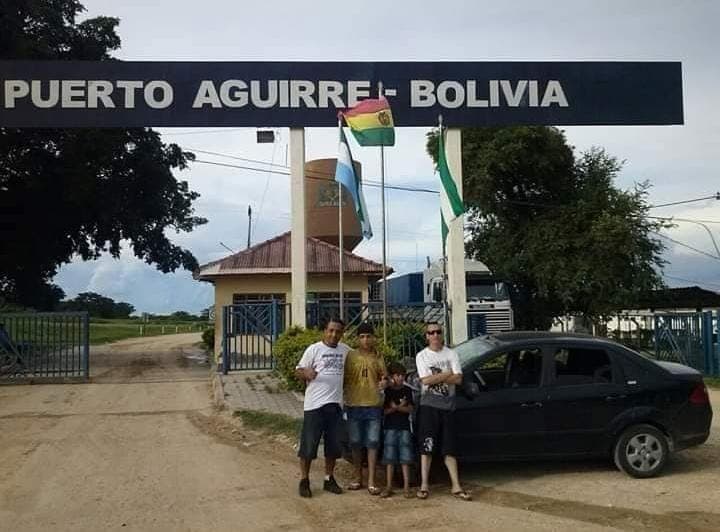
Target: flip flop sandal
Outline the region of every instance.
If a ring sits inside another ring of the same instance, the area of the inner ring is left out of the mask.
[[[375,486],[368,486],[367,491],[368,489],[369,494],[375,496],[380,494],[382,490],[379,488]]]
[[[380,498],[388,498],[392,496],[393,495],[393,491],[391,490],[385,489],[379,494]]]
[[[465,501],[470,501],[472,500],[472,496],[470,494],[463,490],[456,492],[452,492],[453,497]]]
[[[429,491],[427,490],[422,490],[422,489],[417,491],[416,496],[419,499],[423,499],[421,500],[427,499],[429,495]]]
[[[362,486],[360,482],[355,481],[350,483],[349,483],[346,488],[347,490],[354,491],[359,490],[363,487]]]
[[[411,499],[415,497],[409,490],[405,490],[404,493],[404,498],[409,499]]]

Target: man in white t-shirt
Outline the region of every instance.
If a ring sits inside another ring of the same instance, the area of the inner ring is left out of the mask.
[[[432,455],[438,451],[443,457],[452,484],[451,493],[457,498],[463,500],[471,500],[471,496],[460,486],[457,462],[455,455],[455,433],[453,423],[453,411],[455,407],[455,386],[462,382],[462,371],[457,353],[444,345],[442,326],[437,323],[427,323],[425,329],[426,340],[429,345],[415,356],[418,376],[422,384],[418,422],[418,439],[421,458],[421,486],[417,493],[417,498],[426,499],[429,494],[428,484]]]
[[[300,460],[301,478],[299,485],[299,494],[303,497],[312,497],[309,482],[309,473],[312,461],[317,457],[317,452],[321,436],[324,442],[325,472],[324,490],[336,494],[341,494],[342,490],[338,485],[333,476],[336,461],[342,454],[338,438],[338,427],[342,417],[343,382],[345,361],[350,347],[340,342],[344,331],[344,324],[340,319],[332,318],[325,326],[322,341],[310,345],[305,351],[295,370],[296,377],[307,382],[304,401],[304,417],[298,455]]]

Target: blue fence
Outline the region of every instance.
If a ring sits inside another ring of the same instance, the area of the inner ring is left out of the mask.
[[[720,376],[720,346],[718,342],[718,311],[703,311],[705,312],[665,313],[623,313],[612,320],[612,324],[608,332],[611,337],[626,345],[655,359],[675,362],[690,366],[710,376]]]
[[[0,314],[0,382],[18,382],[48,379],[89,378],[89,318],[86,312],[74,312],[72,313],[24,313]]]

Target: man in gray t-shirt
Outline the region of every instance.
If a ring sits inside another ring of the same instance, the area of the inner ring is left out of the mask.
[[[418,423],[418,438],[421,457],[421,486],[417,493],[417,498],[426,499],[429,493],[428,486],[429,473],[433,453],[439,450],[443,457],[449,474],[452,486],[451,493],[457,498],[463,500],[471,500],[471,496],[460,486],[457,462],[455,455],[455,433],[453,425],[453,412],[455,405],[455,386],[462,382],[462,372],[457,353],[444,345],[441,326],[436,323],[428,323],[424,329],[428,346],[416,355],[416,364],[418,375],[422,384]]]

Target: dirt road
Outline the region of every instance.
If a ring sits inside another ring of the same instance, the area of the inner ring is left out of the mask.
[[[190,334],[129,340],[94,350],[92,357],[92,382],[83,385],[0,386],[0,530],[245,530],[345,528],[393,529],[552,530],[720,530],[720,491],[716,486],[720,467],[720,426],[716,420],[710,444],[678,455],[665,476],[654,480],[632,480],[602,463],[548,464],[507,464],[468,468],[463,472],[477,499],[471,503],[458,502],[445,495],[443,487],[435,487],[428,501],[371,498],[364,493],[324,494],[319,488],[321,469],[312,472],[316,497],[307,501],[296,496],[297,466],[288,441],[242,430],[238,420],[212,410],[207,366],[191,358],[200,335]],[[714,393],[715,412],[720,413],[720,394]]]

